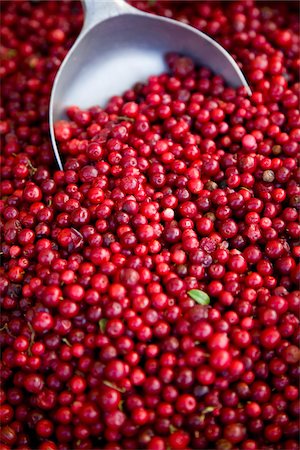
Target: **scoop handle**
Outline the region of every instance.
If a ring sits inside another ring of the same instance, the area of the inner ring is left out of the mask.
[[[118,16],[127,12],[133,12],[137,9],[132,7],[123,0],[83,0],[84,16],[85,14],[84,25],[82,31],[86,31],[90,29],[95,25],[109,18],[113,17]]]

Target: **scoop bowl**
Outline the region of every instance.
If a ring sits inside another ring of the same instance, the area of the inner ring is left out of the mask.
[[[60,170],[63,170],[63,165],[56,142],[54,130],[54,122],[65,118],[66,107],[73,105],[86,108],[96,105],[104,106],[111,96],[121,94],[137,82],[143,82],[151,75],[166,72],[165,54],[172,52],[191,57],[198,64],[209,68],[216,74],[221,75],[231,87],[244,86],[251,95],[249,86],[241,70],[230,54],[219,44],[207,35],[186,24],[170,19],[143,12],[131,6],[122,0],[103,1],[99,0],[84,0],[85,19],[84,24],[81,32],[62,64],[56,76],[51,94],[49,114],[50,132],[55,157]]]

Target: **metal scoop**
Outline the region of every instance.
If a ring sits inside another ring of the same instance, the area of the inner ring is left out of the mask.
[[[62,171],[63,166],[54,135],[54,123],[64,118],[64,114],[67,107],[73,105],[86,108],[96,105],[104,106],[109,98],[114,95],[121,94],[137,82],[144,81],[151,75],[163,73],[167,69],[164,58],[167,53],[173,52],[191,57],[196,63],[207,67],[217,74],[222,75],[228,84],[233,87],[245,86],[251,95],[249,86],[242,72],[230,54],[220,45],[210,37],[192,27],[174,20],[143,12],[129,5],[123,0],[84,0],[85,19],[83,28],[72,48],[61,65],[54,82],[50,103],[50,130],[52,143],[57,163]]]

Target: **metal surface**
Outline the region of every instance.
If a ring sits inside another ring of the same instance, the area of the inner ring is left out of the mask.
[[[82,31],[60,67],[53,86],[50,103],[49,115],[51,139],[58,167],[63,171],[63,166],[56,143],[53,126],[56,121],[64,118],[65,109],[69,106],[74,105],[85,108],[97,105],[104,106],[109,98],[113,95],[121,94],[137,82],[146,80],[148,76],[166,71],[164,57],[166,53],[173,52],[192,57],[197,64],[208,67],[215,73],[223,76],[228,84],[233,87],[245,86],[251,95],[250,88],[243,74],[237,64],[228,52],[215,41],[203,33],[187,25],[171,19],[156,16],[140,11],[121,0],[84,0],[85,20]]]

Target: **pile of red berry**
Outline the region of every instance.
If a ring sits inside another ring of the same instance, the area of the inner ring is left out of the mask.
[[[0,109],[1,157],[1,254],[3,262],[0,274],[1,312],[0,342],[2,349],[0,402],[1,450],[141,449],[298,450],[299,424],[299,339],[300,276],[299,171],[297,163],[300,138],[299,89],[299,30],[295,3],[266,4],[243,1],[234,2],[138,2],[134,6],[187,22],[214,37],[234,55],[248,78],[254,94],[249,98],[243,87],[237,90],[225,86],[222,78],[196,66],[185,56],[167,55],[170,72],[154,76],[109,101],[105,109],[95,106],[83,111],[73,105],[67,110],[69,120],[56,123],[55,131],[64,160],[64,171],[55,170],[48,131],[48,102],[55,73],[79,31],[82,21],[81,6],[75,2],[4,1],[1,36],[2,105]]]

